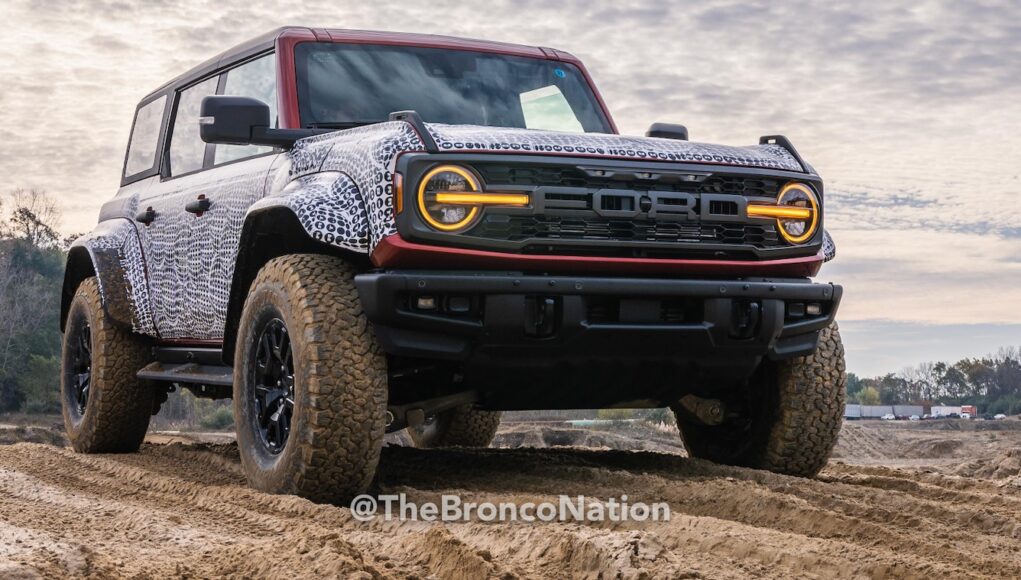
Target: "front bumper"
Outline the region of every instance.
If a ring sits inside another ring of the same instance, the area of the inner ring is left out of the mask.
[[[813,283],[806,279],[768,279],[718,280],[550,276],[505,272],[379,271],[356,276],[355,281],[366,314],[384,351],[392,355],[456,361],[477,367],[532,367],[618,360],[667,362],[703,370],[728,368],[745,376],[765,357],[780,359],[811,354],[817,345],[818,331],[833,322],[843,291],[839,285]]]

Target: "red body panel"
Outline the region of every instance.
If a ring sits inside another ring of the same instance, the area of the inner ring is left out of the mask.
[[[350,30],[286,29],[276,40],[278,64],[280,127],[290,129],[301,128],[297,98],[294,48],[298,43],[324,41],[354,44],[398,45],[428,48],[444,48],[511,55],[568,62],[579,69],[589,85],[613,132],[619,131],[602,97],[581,60],[571,54],[556,50],[504,43],[421,34]]]
[[[817,274],[823,262],[823,254],[805,257],[758,261],[699,260],[541,255],[526,255],[418,244],[406,241],[397,234],[382,239],[371,255],[372,263],[381,268],[393,268],[514,270],[540,272],[605,274],[618,274],[743,277],[748,276],[791,277],[811,277]]]

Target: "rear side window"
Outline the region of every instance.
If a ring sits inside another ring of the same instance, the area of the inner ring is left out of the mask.
[[[201,140],[199,122],[201,102],[203,98],[216,93],[218,77],[212,77],[179,93],[169,151],[170,175],[175,176],[199,170],[203,168],[206,147],[206,143]]]
[[[163,115],[165,110],[167,98],[165,95],[138,109],[130,137],[124,175],[129,177],[152,169],[155,164]]]
[[[222,94],[230,96],[240,96],[254,98],[268,105],[270,109],[270,122],[273,127],[277,126],[276,68],[274,55],[270,54],[248,62],[228,71],[224,88]],[[225,145],[219,144],[215,146],[214,164],[220,164],[270,152],[272,147],[248,145]]]

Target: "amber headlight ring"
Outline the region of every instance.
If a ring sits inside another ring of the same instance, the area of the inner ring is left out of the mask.
[[[817,195],[811,187],[805,184],[797,182],[791,182],[784,186],[777,197],[776,205],[748,205],[748,217],[767,219],[775,219],[778,232],[789,243],[795,245],[803,244],[812,238],[817,231],[820,219],[819,201]]]
[[[416,197],[420,216],[432,228],[442,232],[451,233],[465,231],[475,224],[481,215],[483,207],[489,205],[519,207],[529,205],[529,198],[528,194],[512,193],[487,193],[482,190],[481,180],[470,170],[464,167],[455,165],[441,165],[431,169],[423,175],[419,183]]]

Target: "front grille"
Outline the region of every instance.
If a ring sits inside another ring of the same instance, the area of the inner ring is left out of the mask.
[[[578,252],[577,242],[586,240],[627,244],[619,250],[631,256],[635,246],[657,244],[657,252],[668,251],[661,244],[677,244],[676,252],[697,252],[700,245],[723,245],[764,249],[785,246],[771,220],[743,220],[740,202],[745,198],[775,198],[786,179],[766,176],[675,171],[648,171],[582,166],[533,165],[485,162],[473,165],[489,188],[512,190],[516,188],[533,191],[533,200],[541,200],[532,212],[491,210],[467,234],[477,238],[531,243],[523,251],[533,253],[557,252],[556,241],[571,241]],[[655,217],[635,206],[646,192],[656,199]]]
[[[773,222],[754,225],[735,223],[721,223],[717,224],[678,222],[659,222],[651,220],[613,220],[597,217],[580,218],[553,216],[518,215],[513,216],[493,214],[487,216],[471,231],[471,235],[484,238],[517,241],[530,239],[543,240],[615,240],[625,242],[660,242],[693,244],[706,243],[743,245],[764,248],[779,245],[778,236]]]

